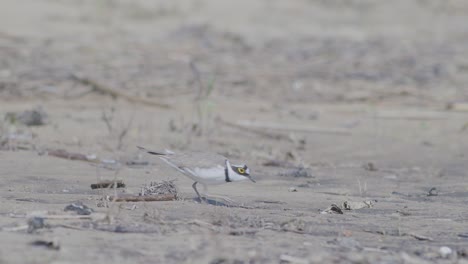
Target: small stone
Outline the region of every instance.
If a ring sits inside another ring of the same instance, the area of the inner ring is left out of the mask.
[[[297,192],[297,188],[295,187],[291,187],[287,190],[290,192]]]
[[[14,123],[18,122],[27,126],[40,126],[45,124],[48,116],[47,115],[43,109],[41,107],[31,110],[27,110],[20,113],[7,113],[5,116],[5,120],[9,121],[10,123]]]
[[[55,238],[51,240],[38,240],[31,242],[31,245],[36,246],[41,246],[45,247],[49,249],[55,250],[59,250],[60,249],[60,245],[58,240],[59,239]]]
[[[330,207],[320,212],[320,214],[343,214],[343,213],[342,209],[335,204],[332,204]]]
[[[88,207],[82,203],[80,202],[75,202],[77,203],[73,203],[65,207],[64,211],[73,211],[77,213],[79,215],[89,215],[95,211],[93,209]]]
[[[33,217],[28,220],[28,233],[31,233],[37,230],[45,227],[45,223],[44,218],[40,217]]]
[[[378,170],[375,164],[371,162],[367,162],[369,163],[363,165],[363,168],[369,171],[378,171]]]
[[[427,196],[438,196],[438,191],[436,187],[432,187],[428,192]]]
[[[446,246],[442,246],[444,247],[440,247],[439,252],[442,258],[447,258],[452,254],[453,250],[450,248]]]

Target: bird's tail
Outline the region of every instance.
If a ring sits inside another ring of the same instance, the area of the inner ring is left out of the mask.
[[[166,150],[165,153],[161,152],[158,152],[152,151],[140,146],[137,146],[137,148],[146,152],[153,155],[164,156],[173,154],[173,152]]]

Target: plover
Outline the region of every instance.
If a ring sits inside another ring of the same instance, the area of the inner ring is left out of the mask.
[[[197,183],[201,183],[206,189],[206,185],[216,185],[233,182],[249,180],[255,183],[255,180],[250,175],[250,171],[247,165],[232,165],[227,158],[218,154],[203,152],[195,152],[175,153],[171,151],[159,152],[152,151],[138,145],[138,148],[150,154],[159,156],[159,158],[170,166],[194,181],[192,186],[201,202],[203,200],[196,187]]]

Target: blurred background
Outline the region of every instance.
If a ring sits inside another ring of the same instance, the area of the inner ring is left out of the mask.
[[[120,1],[2,0],[0,11],[0,96],[3,112],[40,108],[50,117],[51,126],[28,132],[37,135],[35,144],[80,147],[90,152],[125,151],[139,143],[176,148],[208,148],[243,157],[243,150],[255,158],[273,157],[297,148],[304,153],[298,155],[313,160],[321,159],[368,158],[381,155],[398,159],[404,148],[411,149],[437,145],[447,152],[457,152],[462,139],[441,137],[450,129],[463,130],[464,123],[450,123],[446,114],[439,111],[466,109],[468,72],[468,33],[467,22],[468,4],[464,1],[340,1],[213,1]],[[270,140],[261,132],[284,134],[287,142]],[[437,152],[425,150],[421,157],[425,159]]]
[[[463,1],[340,1],[218,1],[70,1],[52,0],[26,1],[1,0],[0,16],[0,93],[3,111],[42,107],[54,125],[47,136],[60,137],[60,143],[85,146],[93,151],[102,151],[103,146],[94,145],[98,138],[118,137],[122,130],[130,130],[116,143],[106,143],[105,149],[111,151],[124,149],[137,142],[188,147],[203,134],[213,134],[227,145],[243,145],[232,138],[225,138],[223,132],[235,131],[235,135],[253,136],[241,129],[246,126],[262,130],[285,130],[318,130],[318,136],[364,126],[364,139],[373,142],[360,142],[374,151],[386,140],[414,139],[410,131],[387,131],[382,119],[422,118],[441,113],[401,113],[401,107],[444,110],[468,99],[466,88],[468,77],[467,19],[468,5]],[[308,139],[317,148],[333,149],[331,156],[355,146],[349,136],[344,141],[349,148],[339,149],[335,146],[321,146],[322,140]],[[94,119],[98,123],[76,134],[75,126]],[[55,139],[40,136],[37,140],[53,144]],[[161,137],[177,134],[175,139],[161,142]],[[371,123],[360,120],[363,115],[375,118]],[[300,131],[298,141],[311,135]],[[240,129],[230,126],[222,121],[241,125]],[[304,124],[317,124],[316,128],[304,128]],[[199,144],[206,146],[206,139]]]

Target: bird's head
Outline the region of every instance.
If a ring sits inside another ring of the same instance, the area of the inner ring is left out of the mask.
[[[231,165],[232,170],[237,174],[241,176],[245,177],[255,183],[255,181],[250,175],[250,171],[247,165]]]

